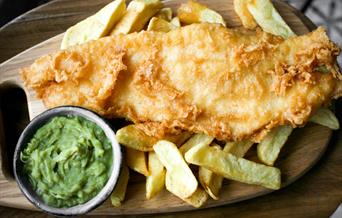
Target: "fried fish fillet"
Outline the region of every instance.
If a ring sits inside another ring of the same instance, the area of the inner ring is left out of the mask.
[[[235,140],[250,139],[258,142],[271,128],[288,123],[295,127],[304,125],[312,114],[320,107],[327,107],[333,98],[337,98],[342,95],[342,85],[341,76],[336,63],[336,58],[339,53],[339,48],[329,40],[323,28],[319,28],[311,33],[286,40],[259,30],[230,29],[214,24],[193,24],[167,33],[155,32],[144,32],[107,37],[39,58],[29,67],[22,70],[22,77],[27,87],[33,88],[48,108],[63,105],[78,105],[94,110],[106,117],[123,117],[140,124],[149,135],[159,136],[166,132],[180,129],[195,132],[202,132],[222,140]]]

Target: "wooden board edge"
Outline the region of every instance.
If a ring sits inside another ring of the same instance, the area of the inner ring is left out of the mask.
[[[183,207],[177,207],[177,209],[173,210],[166,211],[160,210],[162,211],[156,210],[151,213],[147,213],[149,212],[144,209],[141,211],[137,211],[137,213],[125,213],[119,212],[116,214],[139,214],[143,213],[146,214],[150,214],[167,212],[186,211],[192,210],[196,209],[190,206],[186,205]],[[215,207],[237,202],[253,198],[273,192],[272,190],[266,190],[266,191],[258,193],[250,197],[233,201],[210,205],[207,207],[203,207],[206,208]],[[30,50],[38,47],[38,49],[41,44],[45,44],[44,45],[51,40],[52,42],[56,37],[61,37],[62,33],[44,41],[22,52],[8,60],[0,64],[0,67],[13,59],[17,58],[19,56],[23,53],[29,52]],[[295,178],[284,186],[285,187],[289,185],[295,181],[303,175],[308,171],[317,163],[324,153],[323,151],[318,158],[314,161],[312,165]],[[327,142],[324,147],[324,151],[326,150],[327,146],[329,143],[331,136],[332,132],[331,130],[329,137],[327,138]],[[109,214],[107,213],[96,213],[96,209],[93,213],[90,214]],[[278,4],[283,4],[289,6],[285,3],[282,2]],[[25,209],[33,209],[30,207],[26,207],[28,208],[24,208]],[[1,82],[1,76],[0,78],[0,84]],[[111,214],[115,214],[117,213],[109,213]],[[23,209],[23,208],[22,206],[21,209]]]

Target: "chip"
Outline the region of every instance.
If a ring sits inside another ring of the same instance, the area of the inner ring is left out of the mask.
[[[212,198],[215,200],[218,200],[219,198],[219,192],[222,186],[223,178],[223,177],[214,173],[214,172],[203,167],[199,167],[198,175],[200,184],[210,196]]]
[[[156,137],[150,136],[146,134],[134,124],[123,127],[116,132],[116,138],[120,144],[121,144],[129,148],[130,148],[141,151],[153,151],[153,146],[158,140]],[[184,131],[179,134],[166,136],[166,138],[165,139],[174,143],[177,145],[182,145],[192,134],[188,132]]]
[[[198,145],[202,146],[203,145],[210,145],[210,144],[214,139],[215,138],[204,134],[195,134],[184,144],[179,148],[179,150],[183,155],[189,150],[193,147]]]
[[[199,167],[199,179],[200,183],[205,190],[213,199],[218,200],[219,198],[219,192],[222,186],[223,178],[222,176],[218,175],[211,171],[203,167]],[[227,142],[223,150],[225,152],[230,153],[238,157],[243,157],[247,152],[253,144],[253,142],[246,140],[245,141],[237,142]],[[212,147],[214,147],[220,150],[220,146],[214,143],[212,143]]]
[[[120,207],[122,202],[124,201],[125,196],[129,178],[129,170],[127,166],[125,165],[123,165],[118,181],[110,197],[112,205],[115,207]]]
[[[122,144],[130,148],[141,151],[153,151],[153,145],[159,140],[154,137],[149,136],[146,134],[141,130],[134,125],[129,125],[119,129],[116,133],[116,138],[120,144]]]
[[[147,28],[148,31],[155,31],[164,32],[168,32],[174,29],[178,28],[178,27],[167,21],[163,19],[155,17],[153,17],[150,21]]]
[[[253,142],[248,140],[243,140],[245,141],[235,142],[228,142],[226,143],[224,148],[223,151],[233,154],[235,156],[239,157],[243,157],[251,147],[254,143]]]
[[[311,122],[313,122],[327,127],[331,129],[335,130],[339,129],[339,122],[337,118],[334,113],[330,110],[326,108],[321,108],[308,120]]]
[[[257,153],[259,160],[266,164],[272,167],[274,163],[278,157],[279,154],[282,147],[283,147],[287,140],[293,129],[291,126],[280,126],[276,128],[275,128],[268,133],[262,141],[258,144],[257,149]]]
[[[189,204],[197,208],[198,208],[204,205],[208,198],[208,194],[201,188],[199,186],[197,189],[190,197],[182,199],[183,200]]]
[[[146,181],[146,199],[150,199],[156,195],[164,188],[165,184],[165,169],[161,162],[159,160],[155,152],[149,152],[148,159],[148,169],[150,174],[147,176]]]
[[[198,176],[199,181],[201,185],[204,189],[213,199],[217,200],[218,198],[219,192],[221,188],[222,185],[223,177],[218,175],[211,171],[203,167],[199,167]],[[215,143],[211,143],[213,144],[211,146],[217,149],[221,150],[221,147]]]
[[[204,5],[194,1],[190,1],[184,4],[183,4],[178,8],[177,15],[182,23],[187,24],[198,23],[202,22],[215,23],[221,24],[226,27],[226,24],[223,18],[220,14],[215,11],[210,9]]]
[[[284,38],[287,38],[295,35],[294,33],[282,18],[275,8],[270,0],[255,0],[248,3],[247,7],[249,11],[252,15],[255,20],[258,24],[263,30],[263,31],[268,32],[275,35],[278,35]]]
[[[149,174],[148,168],[147,168],[145,152],[144,152],[129,148],[126,148],[126,160],[128,167],[137,172],[144,175],[144,176],[148,176]]]
[[[175,18],[171,18],[173,19],[169,22],[175,26],[180,27],[181,27],[181,25],[180,21],[178,17],[173,17]]]
[[[252,0],[234,0],[234,9],[241,21],[243,26],[248,29],[253,29],[257,27],[257,23],[255,21],[253,17],[249,11],[247,7],[247,4]]]
[[[158,0],[134,0],[129,3],[129,4],[127,8],[127,12],[126,13],[113,29],[110,35],[113,35],[121,33],[126,34],[142,30],[144,26],[149,20],[152,16],[156,14],[162,7],[162,3]]]
[[[109,34],[109,32],[113,27],[122,17],[126,10],[125,0],[115,0],[104,7],[95,14],[91,16],[71,27],[67,29],[66,33],[64,35],[61,45],[61,49],[65,49],[71,46],[84,43],[88,41],[98,39]]]
[[[166,21],[170,22],[172,18],[172,9],[170,8],[163,8],[159,10],[155,16],[155,17],[163,19]]]
[[[171,142],[164,140],[160,140],[153,146],[156,153],[159,159],[167,170],[166,175],[166,179],[165,183],[166,189],[177,196],[182,199],[190,197],[196,190],[198,185],[197,181],[191,170],[184,160],[182,155],[178,149],[176,145]]]
[[[196,146],[191,149],[185,154],[185,158],[187,162],[204,167],[228,179],[234,180],[245,183],[259,185],[272,189],[279,189],[281,182],[281,175],[280,170],[274,167],[267,166],[260,164],[241,158],[237,157],[233,155],[209,146]]]

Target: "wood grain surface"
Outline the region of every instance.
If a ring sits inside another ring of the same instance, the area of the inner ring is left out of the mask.
[[[341,155],[341,132],[337,132],[334,136],[323,159],[317,166],[301,179],[291,186],[266,196],[222,207],[191,212],[174,213],[171,215],[183,216],[216,217],[229,215],[246,217],[275,216],[287,216],[304,217],[312,215],[319,216],[329,216],[342,200],[342,193],[341,186],[342,182],[341,173],[342,160]],[[97,10],[109,1],[54,1],[23,16],[6,27],[0,29],[0,60],[4,60],[19,51],[36,43],[51,36],[50,34],[62,32],[69,26]],[[327,129],[313,125],[295,132],[286,147],[278,164],[283,171],[286,182],[294,172],[303,172],[306,167],[304,159],[314,162],[322,153],[324,146],[317,146],[313,144],[322,144],[330,133]],[[14,183],[9,184],[0,173],[0,199],[6,201],[0,201],[2,205],[9,205],[22,208],[23,198]],[[306,33],[301,20],[312,29],[312,24],[296,11],[297,16],[293,16],[294,10],[283,4],[277,2],[276,6],[295,31],[299,34]],[[163,192],[159,199],[142,205],[132,197],[129,203],[131,195],[144,195],[144,191],[141,183],[144,178],[138,177],[132,184],[132,188],[128,196],[128,203],[136,206],[138,214],[144,206],[149,208],[149,204],[157,204],[160,208],[167,204],[163,200],[164,196],[168,198],[170,194]],[[224,2],[222,0],[220,4],[213,5],[209,3],[211,7],[224,14],[227,10],[229,16],[225,17],[229,26],[239,25],[237,17],[232,13],[230,1]],[[240,186],[244,191],[238,191],[240,183],[230,183],[229,189],[225,189],[221,196],[234,196],[238,198],[251,188],[255,189],[256,187],[244,185]],[[0,76],[9,75],[11,70],[17,69],[18,65],[29,62],[29,57],[22,62],[13,62],[12,68],[2,69]],[[9,213],[13,215],[17,214],[16,210],[6,209],[0,209],[0,216]],[[108,213],[107,209],[113,209],[106,203],[96,211],[100,213]],[[190,209],[175,197],[172,202],[176,202],[177,208]],[[50,41],[50,49],[57,45],[53,43],[61,38],[57,37]],[[61,32],[57,27],[53,29],[53,25],[62,26]],[[207,205],[211,206],[218,203],[212,201]],[[126,212],[124,208],[117,213]],[[45,26],[45,30],[36,30]],[[174,0],[171,4],[178,5]],[[341,108],[338,101],[338,109]],[[308,147],[302,146],[305,143]],[[4,33],[7,37],[2,37]],[[28,213],[22,212],[23,215]]]

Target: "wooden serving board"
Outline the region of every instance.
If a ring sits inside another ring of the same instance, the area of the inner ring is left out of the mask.
[[[280,168],[282,173],[282,183],[283,187],[293,182],[305,173],[317,162],[324,152],[331,137],[332,131],[324,127],[312,124],[308,124],[305,128],[296,129],[289,139],[282,151],[279,158],[276,163],[276,167]],[[143,177],[133,173],[128,188],[125,203],[119,208],[113,208],[108,200],[93,212],[95,214],[142,214],[190,210],[195,209],[164,190],[157,196],[150,200],[145,200],[145,180]],[[27,97],[27,101],[30,120],[38,114],[46,110],[41,101],[36,98],[33,91],[25,89],[18,73],[20,68],[30,65],[35,59],[45,54],[58,51],[63,35],[61,34],[39,44],[23,52],[0,65],[0,90],[10,86],[15,86],[24,89]],[[22,194],[8,171],[12,161],[4,158],[6,151],[3,137],[0,137],[1,166],[0,173],[0,204],[7,206],[19,208],[35,210],[36,208],[28,202]],[[225,180],[221,192],[219,201],[209,200],[204,207],[210,207],[227,204],[252,198],[269,193],[273,191],[257,186],[244,184],[237,182]],[[242,26],[233,8],[233,0],[198,0],[202,3],[219,12],[225,18],[228,27],[233,27]],[[278,0],[274,2],[275,6],[286,21],[290,26],[298,35],[307,33],[309,29],[300,18],[299,13],[287,4]],[[171,7],[175,11],[184,0],[170,0],[164,2],[165,6]],[[256,160],[255,152],[253,148],[247,155],[248,159]],[[2,119],[0,115],[0,131],[2,131]]]

